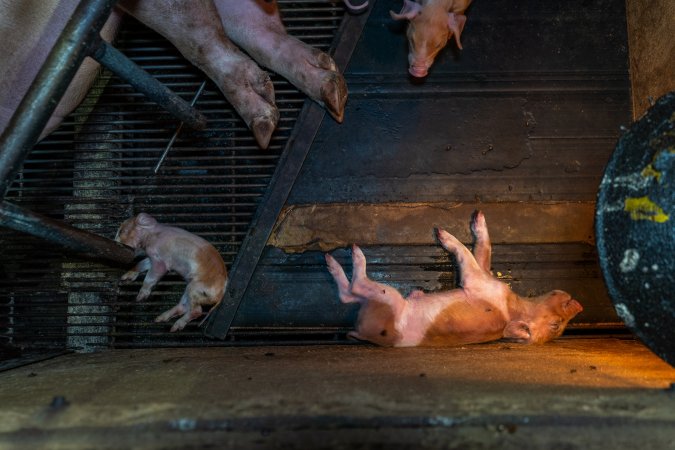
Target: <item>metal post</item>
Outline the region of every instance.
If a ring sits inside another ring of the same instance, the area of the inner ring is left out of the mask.
[[[4,198],[15,176],[27,155],[32,149],[72,79],[88,52],[90,43],[97,42],[100,30],[110,13],[115,0],[89,0],[80,2],[29,90],[17,109],[0,139],[0,195]]]
[[[42,215],[37,214],[3,200],[0,204],[0,225],[36,236],[85,254],[97,259],[103,259],[127,265],[131,265],[135,257],[135,251],[129,247],[106,238],[79,229]]]

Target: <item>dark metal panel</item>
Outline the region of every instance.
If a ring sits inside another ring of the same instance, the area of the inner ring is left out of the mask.
[[[593,200],[604,162],[611,152],[621,126],[630,122],[630,109],[624,3],[618,0],[591,1],[474,2],[468,13],[468,20],[463,36],[464,50],[459,54],[452,44],[443,50],[425,80],[411,80],[407,73],[407,46],[403,25],[391,20],[387,10],[399,8],[398,2],[377,1],[345,74],[351,94],[342,126],[324,122],[290,197],[288,203],[427,201],[462,201]]]
[[[453,43],[441,51],[422,86],[433,83],[439,74],[466,74],[477,80],[498,73],[517,73],[527,76],[550,73],[574,75],[582,71],[593,72],[601,78],[604,72],[628,74],[628,59],[625,2],[621,0],[549,0],[545,1],[525,0],[514,2],[477,0],[472,3],[466,14],[468,19],[462,34],[463,51],[459,51]],[[373,74],[373,84],[380,81],[378,76],[394,76],[407,83],[408,48],[405,33],[406,21],[394,21],[389,14],[389,10],[400,11],[403,1],[379,0],[373,2],[371,17],[364,30],[362,44],[356,50],[347,69],[348,74]]]

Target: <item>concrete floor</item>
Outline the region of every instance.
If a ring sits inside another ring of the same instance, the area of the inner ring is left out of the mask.
[[[610,338],[565,338],[539,347],[500,343],[452,348],[385,349],[366,345],[332,346],[117,350],[93,354],[72,354],[0,373],[0,448],[352,448],[514,448],[580,449],[597,448],[675,449],[675,370],[634,340]]]

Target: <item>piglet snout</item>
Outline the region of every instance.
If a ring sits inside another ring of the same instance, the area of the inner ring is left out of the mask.
[[[563,304],[563,310],[571,316],[573,316],[583,311],[583,307],[582,306],[578,301],[574,299],[570,299]]]

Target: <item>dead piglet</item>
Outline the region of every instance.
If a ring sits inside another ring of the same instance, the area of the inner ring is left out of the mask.
[[[404,0],[404,6],[399,14],[390,11],[391,17],[397,20],[409,19],[407,34],[409,45],[409,73],[415,77],[425,77],[434,61],[436,56],[441,49],[445,47],[450,37],[454,36],[458,48],[462,49],[460,39],[466,20],[464,12],[473,0],[420,0],[420,4],[411,0]]]
[[[438,230],[438,238],[442,246],[455,256],[461,280],[459,288],[448,291],[429,293],[414,291],[406,299],[393,287],[371,280],[367,277],[365,255],[355,244],[352,248],[352,280],[348,279],[343,269],[331,255],[326,254],[328,269],[337,285],[340,299],[343,303],[360,303],[360,308],[355,329],[348,336],[386,346],[412,346],[459,345],[483,342],[506,338],[525,343],[542,343],[560,336],[570,319],[582,310],[581,305],[564,291],[553,291],[533,299],[520,297],[506,285],[490,274],[491,246],[484,215],[478,211],[473,217],[471,228],[474,238],[473,254],[453,236],[443,230]]]
[[[215,248],[204,239],[180,228],[159,224],[156,219],[145,213],[141,213],[124,221],[118,231],[115,240],[145,253],[147,257],[142,260],[131,270],[122,276],[122,281],[134,281],[142,272],[147,272],[141,289],[136,299],[138,301],[147,299],[156,283],[170,270],[179,274],[188,282],[185,292],[176,306],[158,316],[155,322],[165,322],[176,316],[181,316],[171,328],[171,332],[182,330],[187,323],[203,315],[202,306],[215,305],[222,299],[227,281],[227,272],[223,259]]]
[[[240,50],[226,37],[217,11],[212,0],[124,0],[119,3],[123,9],[166,38],[192,63],[213,80],[253,133],[259,146],[266,149],[279,118],[279,113],[275,103],[274,88],[268,74]]]
[[[276,0],[214,0],[220,15],[225,32],[230,39],[241,47],[259,63],[284,77],[315,101],[324,106],[335,120],[341,123],[344,115],[344,109],[347,97],[347,89],[345,81],[331,57],[323,52],[304,43],[298,39],[288,35],[282,23]]]

